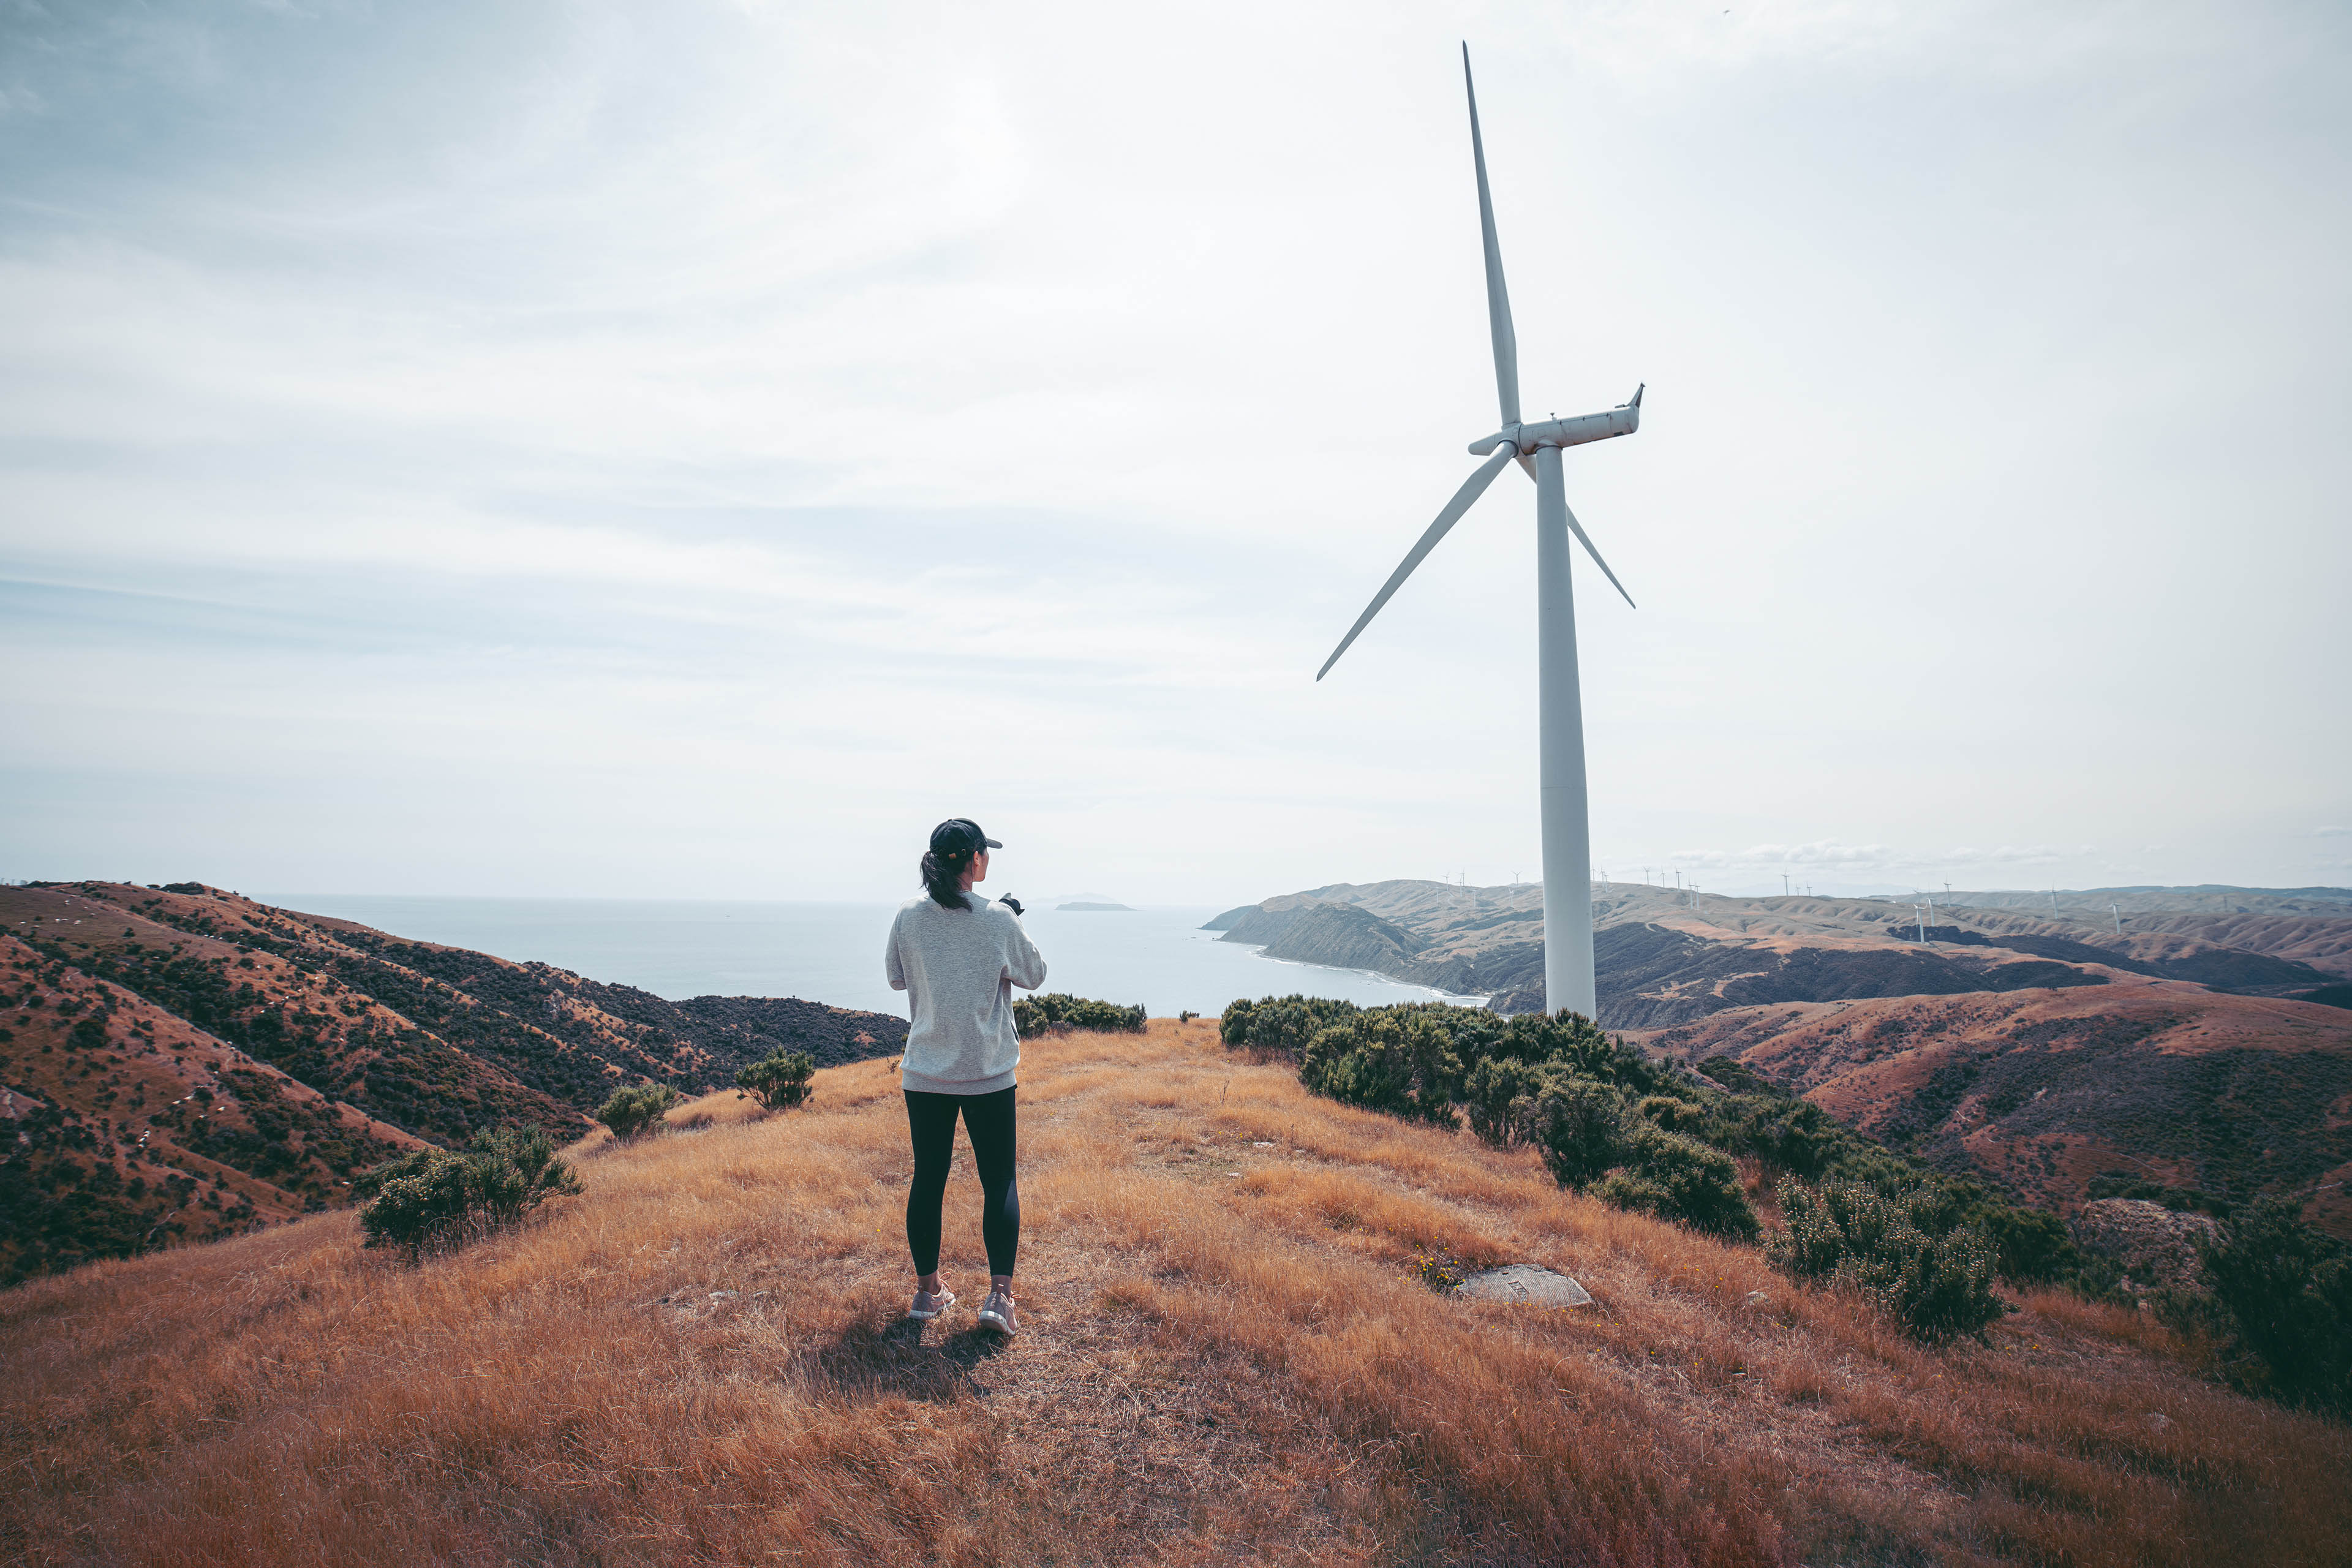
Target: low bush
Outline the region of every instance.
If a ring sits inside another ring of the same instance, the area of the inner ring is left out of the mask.
[[[1490,1058],[1476,1064],[1465,1077],[1463,1094],[1472,1131],[1493,1147],[1505,1148],[1528,1141],[1527,1131],[1535,1095],[1540,1092],[1545,1078],[1544,1069],[1533,1064]]]
[[[616,1138],[626,1141],[646,1133],[661,1131],[666,1113],[680,1101],[677,1090],[669,1085],[645,1085],[616,1090],[595,1113],[595,1120],[609,1128]]]
[[[1146,1008],[1140,1004],[1130,1007],[1063,994],[1046,994],[1015,1000],[1013,1012],[1020,1037],[1030,1038],[1052,1029],[1143,1033],[1147,1023]]]
[[[1717,1054],[1696,1063],[1696,1071],[1736,1094],[1791,1098],[1770,1081],[1735,1058]]]
[[[478,1132],[465,1151],[425,1149],[377,1166],[352,1179],[353,1194],[365,1200],[358,1214],[367,1247],[402,1246],[414,1260],[427,1247],[457,1244],[511,1224],[552,1195],[578,1193],[580,1185],[566,1163],[555,1157],[553,1141],[544,1130],[533,1129]]]
[[[1801,1280],[1851,1284],[1895,1317],[1913,1337],[1937,1344],[1968,1333],[1982,1339],[1986,1328],[2010,1309],[1991,1290],[1996,1267],[1994,1247],[1979,1226],[1948,1223],[1944,1194],[1924,1187],[1897,1198],[1863,1183],[1830,1179],[1813,1186],[1784,1176],[1775,1190],[1788,1228],[1768,1248],[1774,1264]]]
[[[1353,1003],[1294,994],[1285,997],[1265,997],[1255,1003],[1241,998],[1226,1006],[1220,1019],[1220,1040],[1228,1048],[1253,1048],[1297,1056],[1318,1031],[1361,1011]]]
[[[2224,1226],[2218,1239],[2200,1244],[2201,1274],[2210,1295],[2208,1303],[2174,1303],[2170,1317],[2198,1317],[2221,1345],[2224,1371],[2237,1386],[2292,1404],[2341,1415],[2352,1414],[2352,1256],[2341,1243],[2304,1223],[2292,1201],[2265,1196],[2245,1206]]]
[[[1624,1096],[1612,1086],[1570,1072],[1546,1073],[1537,1092],[1528,1101],[1520,1136],[1537,1148],[1549,1172],[1560,1185],[1580,1191],[1620,1162],[1626,1112]]]
[[[1427,1016],[1385,1011],[1358,1014],[1318,1030],[1300,1054],[1299,1079],[1309,1090],[1338,1100],[1450,1127],[1454,1121],[1454,1104],[1463,1075],[1447,1030]]]
[[[2076,1248],[2055,1216],[2015,1205],[1976,1184],[1934,1172],[1845,1127],[1729,1058],[1708,1058],[1698,1075],[1647,1057],[1575,1013],[1503,1017],[1485,1009],[1419,1003],[1365,1009],[1348,1003],[1295,995],[1233,1003],[1220,1020],[1224,1045],[1286,1053],[1298,1059],[1302,1084],[1320,1094],[1443,1126],[1460,1104],[1475,1134],[1494,1147],[1534,1146],[1560,1184],[1725,1236],[1754,1237],[1758,1223],[1738,1179],[1736,1160],[1753,1157],[1770,1173],[1843,1183],[1877,1194],[1930,1244],[1906,1256],[1933,1259],[1945,1238],[1969,1233],[1948,1247],[1950,1274],[1902,1282],[1890,1273],[1875,1287],[1906,1302],[1907,1320],[1963,1321],[1984,1306],[1971,1298],[1948,1310],[1937,1294],[1948,1283],[1967,1299],[1978,1247],[1984,1247],[2000,1279],[2064,1285],[2095,1300],[2113,1295],[2113,1270]]]
[[[1642,1097],[1634,1106],[1635,1114],[1656,1126],[1670,1131],[1696,1132],[1705,1119],[1701,1107],[1690,1100],[1673,1095],[1654,1094]]]
[[[1698,1140],[1637,1119],[1629,1123],[1619,1150],[1622,1163],[1590,1189],[1591,1194],[1622,1208],[1644,1212],[1734,1240],[1753,1241],[1759,1233],[1759,1222],[1741,1188],[1737,1163],[1730,1155]]]
[[[1810,1177],[1820,1175],[1846,1136],[1814,1103],[1780,1095],[1737,1093],[1722,1097],[1709,1109],[1701,1135],[1717,1146],[1759,1161],[1776,1170]]]
[[[796,1108],[807,1102],[816,1065],[813,1054],[781,1047],[770,1055],[740,1069],[736,1085],[754,1094],[767,1110]]]
[[[1687,1081],[1668,1066],[1653,1061],[1620,1038],[1609,1037],[1581,1015],[1564,1012],[1555,1016],[1524,1015],[1508,1019],[1500,1032],[1481,1042],[1479,1048],[1465,1052],[1465,1059],[1490,1057],[1540,1063],[1613,1086],[1633,1099],[1661,1092],[1688,1093]]]
[[[1995,1203],[1979,1205],[1969,1217],[1983,1230],[1994,1249],[1997,1270],[2001,1278],[2022,1285],[2072,1279],[2084,1295],[2095,1297],[2113,1294],[2112,1282],[2095,1289],[2089,1277],[2098,1272],[2093,1258],[2077,1251],[2063,1222],[2048,1213]]]

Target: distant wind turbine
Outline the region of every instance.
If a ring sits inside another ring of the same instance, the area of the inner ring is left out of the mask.
[[[1591,1017],[1596,1011],[1588,804],[1569,536],[1573,534],[1631,606],[1633,603],[1566,505],[1561,454],[1564,447],[1635,433],[1639,426],[1642,387],[1627,404],[1598,414],[1528,423],[1521,418],[1515,332],[1505,281],[1465,43],[1463,57],[1480,214],[1490,330],[1500,409],[1500,429],[1468,445],[1470,453],[1487,458],[1460,487],[1318,670],[1318,682],[1504,468],[1515,460],[1537,483],[1540,814],[1545,927],[1545,1010],[1570,1009]]]

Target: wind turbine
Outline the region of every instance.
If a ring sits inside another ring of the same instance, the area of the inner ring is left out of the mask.
[[[1509,463],[1516,461],[1536,482],[1540,806],[1545,940],[1546,1011],[1570,1009],[1591,1017],[1596,1013],[1588,801],[1569,541],[1570,531],[1629,605],[1633,603],[1566,505],[1561,453],[1568,447],[1633,434],[1638,429],[1643,387],[1626,404],[1598,414],[1525,423],[1521,417],[1515,331],[1506,288],[1465,42],[1463,56],[1480,215],[1489,321],[1500,411],[1500,428],[1469,444],[1468,452],[1487,459],[1462,484],[1317,673],[1318,682],[1409,576]]]

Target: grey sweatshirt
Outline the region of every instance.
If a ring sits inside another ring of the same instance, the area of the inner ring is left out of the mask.
[[[902,1088],[914,1091],[971,1095],[991,1093],[1014,1086],[1020,1049],[1010,994],[1013,984],[1034,990],[1047,973],[1045,962],[1010,910],[972,892],[971,910],[947,910],[926,895],[902,905],[894,921],[886,954],[886,971],[892,988],[910,992],[911,1025],[902,1062]]]

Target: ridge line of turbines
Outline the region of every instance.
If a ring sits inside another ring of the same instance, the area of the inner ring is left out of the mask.
[[[1934,945],[1927,931],[1934,921],[1933,895],[1915,890],[1915,896],[1923,901],[1914,904],[1916,940],[1927,945]],[[1696,881],[1684,882],[1678,867],[1664,868],[1675,878],[1673,889],[1687,908],[1697,909],[1702,888]],[[1812,884],[1794,885],[1790,873],[1780,873],[1784,883],[1783,897],[1816,897]],[[1436,879],[1448,886],[1469,889],[1467,872],[1445,873]],[[2118,903],[2111,902],[2109,908],[2115,933],[2119,939],[2123,934]],[[2053,919],[2063,919],[2058,901],[2058,889],[2045,889]],[[1612,884],[1605,867],[1601,867],[1599,877],[1590,884],[1595,893]],[[1644,886],[1666,891],[1665,883],[1652,881],[1654,868],[1644,867]],[[1946,880],[1947,908],[1952,908],[1953,886]],[[1521,886],[1518,874],[1514,872],[1510,886]],[[1874,901],[1888,895],[1862,895]]]

